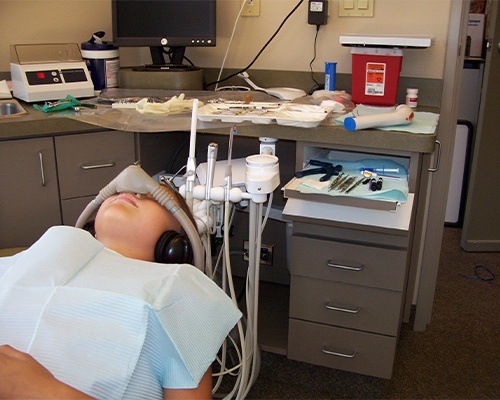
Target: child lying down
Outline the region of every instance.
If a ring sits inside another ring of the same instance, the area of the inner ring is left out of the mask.
[[[212,398],[211,365],[224,339],[240,318],[241,313],[226,294],[197,268],[187,264],[162,264],[155,262],[155,249],[159,236],[172,231],[182,235],[182,229],[171,213],[148,195],[123,193],[111,196],[100,206],[95,219],[95,237],[81,229],[64,226],[51,227],[32,247],[17,255],[0,259],[0,398],[149,398]],[[179,198],[180,207],[186,207]]]

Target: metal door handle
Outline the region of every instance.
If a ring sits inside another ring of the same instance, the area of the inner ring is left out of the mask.
[[[365,266],[363,265],[362,265],[358,267],[348,266],[334,263],[330,260],[327,261],[327,266],[330,267],[335,268],[348,270],[352,271],[356,271],[358,272],[363,270]]]
[[[325,303],[325,308],[329,310],[338,311],[347,313],[352,314],[356,314],[360,312],[361,308],[362,307],[358,306],[357,309],[352,309],[344,308],[333,306],[327,303]]]
[[[46,182],[45,178],[44,169],[43,155],[42,152],[39,152],[40,171],[41,175],[41,183],[44,188],[46,186]]]
[[[353,358],[356,356],[357,352],[355,349],[352,354],[349,354],[337,352],[329,350],[328,350],[324,347],[323,346],[322,351],[323,353],[329,355],[352,359]]]
[[[115,163],[116,162],[112,161],[108,163],[98,164],[84,165],[80,166],[81,169],[86,170],[98,169],[103,168],[107,168],[115,166]]]
[[[441,142],[438,140],[435,141],[435,142],[437,150],[435,165],[433,168],[429,168],[428,171],[430,172],[434,172],[438,171],[440,165],[441,151]]]

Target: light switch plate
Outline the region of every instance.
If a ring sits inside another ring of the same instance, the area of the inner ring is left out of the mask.
[[[374,0],[339,0],[339,17],[373,17],[374,13]]]

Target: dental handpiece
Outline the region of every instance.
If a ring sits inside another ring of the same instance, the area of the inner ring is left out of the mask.
[[[233,145],[234,135],[237,134],[237,129],[236,125],[233,125],[230,130],[229,144],[228,151],[228,157],[227,164],[225,172],[225,201],[229,201],[230,197],[230,192],[232,188],[232,151]]]
[[[215,172],[215,168],[217,157],[218,145],[212,142],[208,145],[207,154],[207,171],[205,189],[205,199],[208,200],[210,199],[210,190],[213,185],[214,176]]]

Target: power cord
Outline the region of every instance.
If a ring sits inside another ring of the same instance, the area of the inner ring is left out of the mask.
[[[473,270],[474,274],[473,275],[469,275],[459,274],[461,276],[465,278],[472,279],[478,279],[484,282],[495,285],[495,286],[499,286],[497,283],[493,282],[496,277],[494,273],[488,268],[483,264],[479,264],[475,266]]]
[[[226,81],[231,78],[235,77],[251,68],[252,66],[272,41],[275,38],[286,22],[295,12],[298,8],[303,2],[305,0],[300,0],[284,19],[274,33],[268,40],[265,44],[250,63],[244,68],[222,79],[219,78],[217,81],[211,82],[206,85],[206,87],[212,86]]]
[[[316,89],[311,89],[311,91],[313,91],[319,89],[321,85],[315,80],[312,65],[316,58],[317,52],[317,41],[321,25],[316,25],[316,32],[314,40],[313,53],[313,57],[309,65],[312,79],[315,84],[315,88],[318,88]]]
[[[172,63],[172,56],[174,52],[175,51],[171,48],[167,48],[167,50],[164,46],[162,49],[162,53],[168,56],[170,63]],[[195,65],[189,58],[184,55],[182,60],[186,60],[190,65],[194,67]]]
[[[225,65],[226,60],[236,29],[237,25],[246,2],[246,0],[243,0],[238,14],[236,18],[228,45],[226,50],[219,74],[217,79],[215,90],[216,92],[218,89],[218,84],[220,81],[221,76]],[[209,85],[205,85],[206,88]]]

